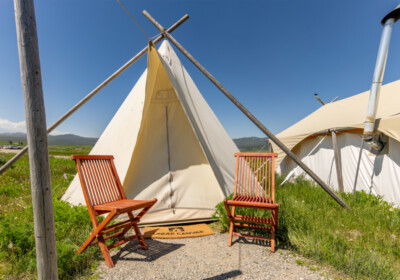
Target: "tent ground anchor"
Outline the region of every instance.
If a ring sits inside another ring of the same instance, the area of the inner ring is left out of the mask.
[[[144,9],[143,13],[146,18],[154,25],[158,28],[160,32],[184,54],[206,77],[224,93],[224,95],[234,103],[245,115],[279,147],[295,162],[312,178],[337,202],[343,207],[347,209],[351,209],[336,193],[332,191],[328,185],[321,179],[307,166],[290,150],[272,133],[249,111],[227,90],[185,49],[170,35],[168,31],[164,28]]]

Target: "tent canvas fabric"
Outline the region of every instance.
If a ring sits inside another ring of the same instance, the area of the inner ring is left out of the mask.
[[[332,141],[332,136],[326,131],[334,128],[338,130],[337,139],[339,150],[345,191],[350,193],[353,189],[359,154],[361,149],[362,141],[362,134],[369,96],[369,90],[351,97],[322,106],[314,112],[276,136],[323,180],[335,190],[338,190],[338,186]],[[380,96],[377,113],[377,131],[389,137],[388,152],[382,155],[376,156],[370,153],[370,148],[366,143],[363,147],[356,190],[364,190],[369,193],[381,196],[386,200],[400,207],[400,80],[382,86]],[[305,173],[273,143],[274,151],[279,153],[277,161],[277,171],[283,174],[294,172],[295,177]]]
[[[158,201],[153,207],[141,220],[141,224],[155,224],[184,222],[209,219],[215,210],[215,206],[233,191],[235,163],[234,154],[238,149],[204,99],[169,43],[165,40],[157,51],[152,43],[149,43],[148,66],[89,154],[109,154],[114,156],[116,168],[128,199],[145,200],[157,197]],[[84,204],[84,199],[77,175],[62,198],[73,205]]]

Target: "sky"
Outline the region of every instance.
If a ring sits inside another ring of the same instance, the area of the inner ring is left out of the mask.
[[[342,99],[370,89],[382,28],[380,20],[399,4],[400,0],[340,0],[332,1],[316,0],[290,1],[282,0],[248,1],[152,0],[143,1],[129,0],[120,0],[151,37],[160,33],[141,13],[145,8],[163,27],[168,27],[186,14],[191,17],[172,34],[204,67],[270,130],[277,134],[322,106],[313,96],[317,92],[322,100],[329,102],[337,96]],[[35,0],[35,6],[47,123],[48,127],[143,48],[147,45],[148,39],[115,0]],[[13,0],[0,0],[0,132],[25,131],[25,116],[19,66]],[[56,129],[56,133],[71,133],[83,136],[99,137],[146,67],[146,57],[143,57],[99,93]],[[264,136],[206,77],[175,49],[184,65],[206,100],[232,138],[255,136]],[[396,23],[393,30],[383,84],[400,79],[400,23]]]

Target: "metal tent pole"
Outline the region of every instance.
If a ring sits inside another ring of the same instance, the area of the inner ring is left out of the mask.
[[[127,62],[120,68],[98,86],[68,111],[53,124],[47,129],[47,134],[51,133],[51,132],[82,106],[112,81],[143,56],[147,53],[148,49],[149,48],[145,47],[135,56]],[[28,146],[26,146],[17,154],[6,163],[0,168],[0,175],[21,157],[28,151]],[[169,32],[172,32],[189,18],[189,16],[185,15],[173,25],[169,28]],[[160,42],[164,37],[163,33],[156,38],[153,43],[156,44]]]
[[[363,136],[366,143],[379,152],[383,148],[383,144],[375,137],[375,121],[381,87],[385,69],[391,36],[394,24],[400,17],[400,4],[396,8],[384,17],[381,23],[384,27],[383,28],[382,34],[375,67],[370,93],[369,101],[367,109],[367,113],[364,130]]]
[[[332,191],[326,183],[321,179],[307,166],[290,150],[272,133],[250,112],[225,88],[185,49],[170,35],[168,31],[159,24],[148,12],[144,10],[143,13],[166,37],[204,74],[207,78],[223,92],[225,96],[235,104],[245,115],[279,147],[294,161],[312,178],[336,201],[343,207],[350,209],[350,208],[336,193]]]

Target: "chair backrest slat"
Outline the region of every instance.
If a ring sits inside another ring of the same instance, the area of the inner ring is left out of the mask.
[[[253,201],[267,201],[275,202],[275,169],[274,162],[277,155],[276,153],[234,153],[237,158],[234,191],[234,196],[244,196]]]
[[[110,201],[114,201],[119,199],[118,192],[117,188],[111,188],[108,186],[112,186],[114,183],[114,179],[113,177],[111,168],[107,168],[107,163],[103,161],[105,160],[100,160],[99,163],[101,165],[103,174],[102,173],[103,177],[102,177],[104,181],[105,191],[107,196]]]
[[[113,156],[78,155],[70,157],[77,162],[78,172],[83,190],[86,197],[91,206],[95,206],[120,200],[125,198],[120,182],[113,163]]]

